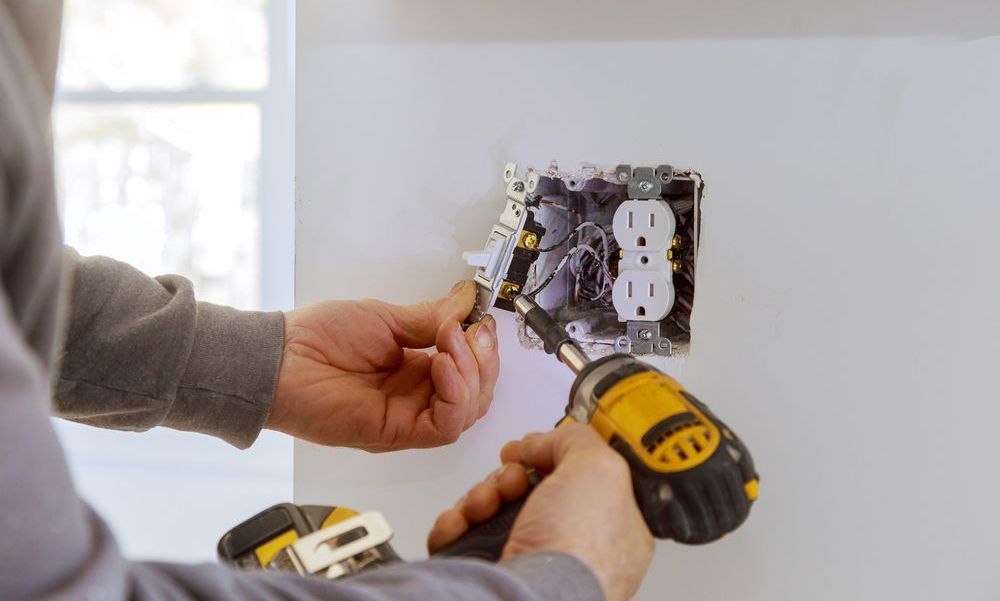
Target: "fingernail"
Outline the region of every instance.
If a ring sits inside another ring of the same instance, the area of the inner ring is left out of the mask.
[[[488,350],[493,348],[495,344],[495,340],[494,335],[485,319],[483,319],[477,327],[476,331],[474,335],[474,339],[477,345],[482,348]]]
[[[466,283],[466,280],[461,280],[454,285],[449,292],[449,296],[453,296],[463,289]]]

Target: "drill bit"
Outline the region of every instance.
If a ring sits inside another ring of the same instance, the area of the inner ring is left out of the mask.
[[[542,340],[545,351],[550,354],[554,354],[576,374],[579,374],[591,360],[562,327],[542,308],[526,295],[518,295],[513,302],[516,311],[524,320],[526,325],[532,329]]]

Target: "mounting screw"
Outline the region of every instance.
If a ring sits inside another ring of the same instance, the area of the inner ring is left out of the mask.
[[[524,184],[522,181],[518,181],[513,184],[513,190],[516,192],[523,192],[525,188]]]
[[[650,192],[653,188],[653,184],[648,181],[641,181],[638,185],[639,190],[644,193]]]
[[[650,340],[653,334],[647,329],[640,329],[637,334],[638,338],[641,340]]]
[[[629,174],[628,173],[624,171],[620,171],[617,175],[617,179],[621,182],[623,183],[627,182],[629,178]]]

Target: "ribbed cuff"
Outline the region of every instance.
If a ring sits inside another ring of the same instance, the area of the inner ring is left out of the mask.
[[[185,372],[181,380],[177,396],[163,424],[176,429],[196,431],[216,436],[241,449],[249,447],[257,437],[269,414],[273,401],[283,349],[284,315],[280,312],[248,312],[206,303],[198,303],[194,341]]]
[[[568,554],[557,552],[546,551],[528,554],[505,560],[499,564],[512,573],[536,593],[539,599],[575,601],[606,601],[601,585],[591,570],[580,560]]]

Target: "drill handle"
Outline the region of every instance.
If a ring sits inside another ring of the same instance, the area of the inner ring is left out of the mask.
[[[493,518],[486,522],[475,526],[455,542],[435,553],[435,557],[470,557],[495,562],[499,561],[503,550],[507,542],[515,521],[527,499],[527,495],[511,503],[504,504]]]
[[[495,515],[488,521],[473,527],[454,543],[436,552],[434,557],[470,557],[495,562],[499,561],[515,522],[528,497],[541,480],[541,476],[537,472],[528,469],[529,491],[518,500],[503,504]]]

